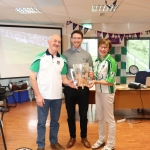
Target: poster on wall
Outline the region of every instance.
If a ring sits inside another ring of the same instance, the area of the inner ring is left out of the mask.
[[[120,43],[120,38],[108,38],[111,42],[113,44],[120,44],[121,42]]]

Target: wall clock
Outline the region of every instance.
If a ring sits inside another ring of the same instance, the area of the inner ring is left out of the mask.
[[[139,70],[139,68],[135,65],[131,65],[129,68],[129,73],[135,75]]]

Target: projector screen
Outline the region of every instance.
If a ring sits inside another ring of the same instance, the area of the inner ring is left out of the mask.
[[[61,36],[62,39],[62,28],[46,27],[40,27],[34,26],[36,27],[30,26],[22,26],[0,25],[0,78],[11,78],[24,77],[28,77],[30,73],[30,69],[29,68],[34,59],[37,54],[43,52],[44,50],[45,52],[48,47],[48,41],[49,37],[53,34],[57,34]],[[59,51],[60,54],[62,51],[62,46]]]

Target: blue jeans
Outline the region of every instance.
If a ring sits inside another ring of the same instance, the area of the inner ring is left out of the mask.
[[[37,128],[37,133],[38,135],[36,143],[38,144],[38,148],[42,148],[45,147],[45,141],[46,123],[47,118],[49,110],[50,108],[50,127],[49,140],[51,144],[57,143],[58,141],[58,136],[57,138],[59,128],[59,124],[58,122],[60,115],[62,100],[62,99],[49,100],[45,99],[45,103],[43,107],[41,107],[37,106],[38,121]]]

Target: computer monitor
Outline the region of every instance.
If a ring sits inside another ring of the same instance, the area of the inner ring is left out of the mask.
[[[150,77],[147,77],[146,80],[146,85],[145,83],[146,87],[149,87],[150,89]]]

